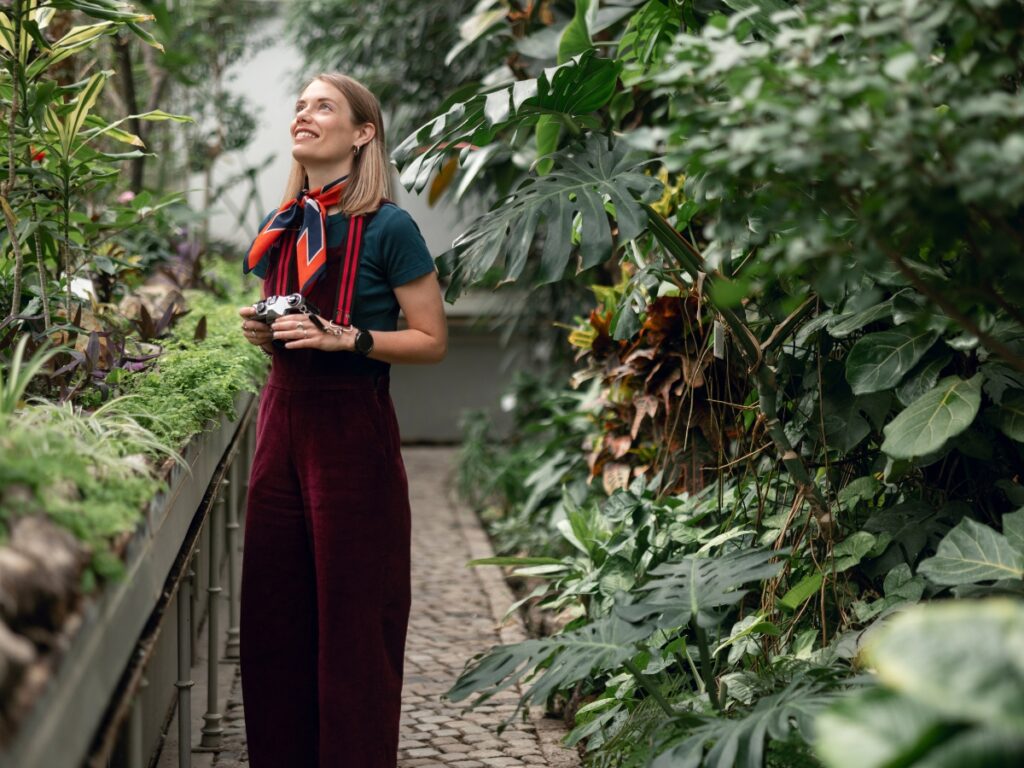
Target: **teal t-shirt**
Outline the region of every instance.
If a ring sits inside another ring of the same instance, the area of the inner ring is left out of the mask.
[[[376,330],[396,330],[400,306],[392,289],[435,270],[435,264],[417,224],[406,210],[392,203],[381,205],[365,228],[358,270],[352,322],[357,327]],[[327,248],[344,248],[348,233],[349,217],[340,212],[326,216]],[[265,216],[259,227],[260,232],[276,211]],[[320,307],[322,312],[330,312],[331,308]]]

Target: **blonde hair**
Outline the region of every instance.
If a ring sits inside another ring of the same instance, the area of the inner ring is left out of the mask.
[[[304,85],[299,93],[316,80],[323,80],[343,94],[349,106],[352,121],[355,126],[372,123],[376,129],[374,137],[360,148],[357,154],[353,155],[349,181],[339,203],[342,211],[349,216],[369,213],[377,210],[382,198],[391,198],[392,189],[390,160],[387,152],[382,112],[376,96],[357,80],[339,72],[318,73]],[[306,173],[304,166],[298,161],[293,159],[292,166],[286,185],[281,205],[296,197],[302,189],[305,181]]]

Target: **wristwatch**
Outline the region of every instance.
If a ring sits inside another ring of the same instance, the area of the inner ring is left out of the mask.
[[[372,351],[374,344],[374,340],[372,335],[368,330],[358,329],[354,339],[354,347],[355,351],[364,356],[368,355]]]

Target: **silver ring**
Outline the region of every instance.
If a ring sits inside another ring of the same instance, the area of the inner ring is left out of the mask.
[[[303,330],[304,326],[302,322],[298,322],[296,326],[297,329],[302,330]]]

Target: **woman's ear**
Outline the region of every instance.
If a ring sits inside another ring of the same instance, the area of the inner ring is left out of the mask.
[[[376,134],[376,126],[372,123],[365,123],[360,128],[360,137],[364,140],[359,142],[361,146],[364,145],[373,139]]]

